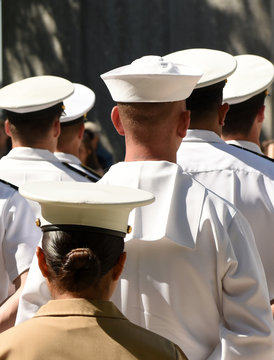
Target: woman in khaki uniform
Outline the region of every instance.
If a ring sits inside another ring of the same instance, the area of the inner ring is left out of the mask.
[[[102,359],[123,360],[134,359],[186,359],[182,351],[173,343],[128,321],[109,299],[114,291],[116,283],[122,271],[126,256],[124,250],[124,238],[127,227],[128,213],[135,207],[148,204],[154,200],[152,194],[139,190],[88,183],[36,183],[24,185],[20,190],[21,194],[28,198],[39,202],[42,209],[41,228],[43,232],[42,248],[37,247],[37,254],[40,270],[45,278],[53,299],[41,308],[33,318],[7,331],[0,336],[0,359],[40,360],[47,359]]]

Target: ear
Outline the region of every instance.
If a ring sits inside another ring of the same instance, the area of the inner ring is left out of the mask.
[[[224,126],[225,122],[225,118],[227,113],[229,109],[229,104],[227,103],[225,103],[223,104],[218,107],[218,111],[219,125]]]
[[[36,250],[36,255],[38,260],[38,264],[41,272],[44,277],[48,278],[48,267],[46,263],[45,256],[43,250],[39,247],[37,247]]]
[[[125,263],[126,259],[126,252],[123,252],[120,256],[118,260],[118,261],[114,267],[113,271],[112,276],[113,281],[117,281],[119,278],[124,268]]]
[[[181,112],[180,118],[177,130],[177,133],[179,137],[184,138],[189,127],[190,121],[190,111],[188,110],[186,110]]]
[[[5,133],[10,137],[11,137],[10,124],[9,120],[5,120],[4,126],[5,130]]]
[[[55,138],[59,138],[61,131],[60,121],[59,118],[56,117],[55,121],[54,119],[53,128],[53,134]]]
[[[264,121],[265,105],[262,105],[259,110],[258,113],[257,118],[259,123],[262,123]]]
[[[82,140],[83,138],[84,133],[85,129],[84,123],[83,123],[79,130],[78,135],[78,139]]]
[[[111,114],[111,118],[114,126],[116,130],[118,133],[119,134],[123,136],[125,135],[123,127],[121,122],[120,117],[118,106],[115,106],[112,110]]]

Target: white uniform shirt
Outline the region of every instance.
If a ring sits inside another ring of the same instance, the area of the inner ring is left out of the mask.
[[[252,228],[265,271],[270,295],[270,299],[274,299],[274,263],[273,259],[274,247],[274,167],[272,162],[257,155],[227,144],[217,135],[213,132],[204,130],[188,130],[187,135],[182,142],[177,154],[177,163],[182,166],[184,170],[192,174],[194,178],[211,190],[232,203],[242,212],[249,222]]]
[[[240,140],[229,140],[225,143],[235,145],[243,148],[246,149],[250,150],[259,154],[264,155],[260,147],[255,143],[250,141]]]
[[[19,186],[27,182],[44,181],[79,181],[88,182],[86,178],[67,168],[54,156],[54,154],[47,150],[27,147],[16,147],[10,151],[7,155],[1,158],[0,163],[0,177],[5,180],[17,186]],[[39,217],[40,213],[40,208],[37,203],[30,201],[29,202],[36,216]]]
[[[41,230],[35,226],[35,218],[26,200],[21,197],[16,190],[11,187],[0,182],[0,252],[0,304],[8,297],[8,290],[11,283],[21,274],[29,268],[41,235]]]
[[[54,154],[47,150],[27,147],[16,147],[10,151],[7,155],[1,158],[0,163],[0,178],[9,182],[14,185],[19,186],[27,182],[44,181],[78,181],[87,182],[89,180],[64,166],[54,155]],[[40,217],[40,207],[37,202],[29,201],[29,203],[36,217]],[[23,290],[22,295],[26,292],[27,294],[32,285],[32,279],[28,277]],[[34,256],[33,261],[35,269],[32,273],[36,276],[40,276],[40,270],[39,270],[36,256]],[[21,305],[22,300],[20,299],[18,311],[21,309],[22,313],[28,312],[25,310],[24,301]]]
[[[62,162],[69,164],[71,167],[76,169],[76,171],[79,171],[87,175],[92,179],[95,179],[91,181],[97,182],[100,178],[100,176],[95,174],[97,173],[95,171],[91,172],[92,169],[90,169],[86,166],[82,164],[80,159],[74,155],[67,153],[59,152],[55,152],[54,155]]]
[[[231,205],[206,189],[188,175],[177,165],[163,161],[155,162],[127,162],[114,164],[100,182],[143,189],[155,193],[156,203],[137,209],[131,213],[129,223],[133,228],[133,232],[127,236],[126,249],[128,258],[119,285],[114,295],[113,300],[127,317],[136,324],[147,328],[177,343],[190,359],[230,360],[239,358],[251,360],[266,359],[274,359],[273,321],[268,300],[268,293],[264,274],[251,229],[243,216]]]

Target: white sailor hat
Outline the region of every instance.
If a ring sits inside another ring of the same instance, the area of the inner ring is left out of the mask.
[[[236,68],[237,64],[235,58],[231,55],[225,52],[217,50],[212,49],[200,48],[193,48],[179,51],[166,55],[164,58],[177,63],[191,64],[191,65],[199,67],[203,71],[203,75],[196,85],[196,89],[208,86],[215,84],[224,80],[234,72]]]
[[[54,76],[45,75],[43,76],[37,76],[24,79],[8,85],[0,89],[0,109],[5,109],[17,113],[28,113],[43,110],[51,107],[61,102],[73,93],[74,89],[73,84],[69,81],[63,78]]]
[[[224,89],[223,94],[223,102],[226,102],[230,104],[235,104],[243,102],[260,93],[267,89],[271,85],[273,81],[274,75],[274,68],[272,63],[266,59],[262,57],[255,55],[246,54],[244,55],[235,56],[237,63],[237,67],[236,71],[232,74],[227,83]]]
[[[88,111],[94,106],[95,100],[95,93],[91,89],[86,86],[82,85],[83,84],[74,83],[74,93],[63,102],[65,107],[64,114],[60,118],[61,124],[70,123],[82,117],[85,117]]]
[[[183,100],[189,97],[202,73],[199,69],[180,64],[175,64],[160,57],[151,55],[152,56],[145,56],[132,62],[131,64],[118,68],[101,75],[101,77],[105,83],[114,101],[119,102],[131,103],[146,102],[171,102]]]
[[[128,218],[130,211],[136,207],[150,204],[154,201],[154,197],[151,193],[141,190],[124,187],[101,184],[74,182],[36,182],[23,184],[19,189],[20,194],[28,199],[36,201],[41,205],[41,214],[40,225],[43,231],[52,230],[56,230],[66,225],[85,227],[108,230],[126,234],[128,226]]]

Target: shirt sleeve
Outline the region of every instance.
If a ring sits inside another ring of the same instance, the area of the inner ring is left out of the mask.
[[[16,325],[34,316],[41,306],[48,302],[51,298],[46,282],[40,270],[38,265],[38,261],[36,256],[34,256],[29,271],[27,279],[20,298],[19,303],[15,325]],[[41,242],[40,240],[39,246],[41,246]]]
[[[245,218],[237,211],[228,228],[228,241],[224,242],[223,256],[222,303],[224,323],[220,330],[220,334],[221,342],[209,359],[238,359],[238,358],[251,360],[264,359],[274,359],[274,335],[273,320],[269,300],[269,296],[263,268],[255,243],[254,237],[251,229]]]
[[[41,230],[35,226],[35,218],[26,200],[20,196],[17,192],[15,192],[7,201],[2,216],[3,216],[5,232],[2,248],[3,248],[3,255],[6,269],[9,275],[10,281],[12,282],[22,273],[29,268],[35,252],[35,250],[41,236]]]

